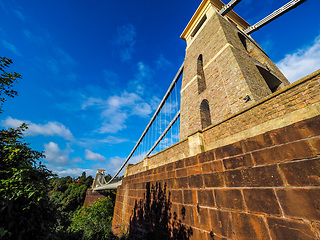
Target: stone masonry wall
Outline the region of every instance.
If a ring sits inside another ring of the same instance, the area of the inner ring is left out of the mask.
[[[124,178],[122,186],[118,188],[113,223],[113,231],[118,234],[125,228],[131,234],[138,228],[147,230],[151,234],[156,232],[156,236],[177,236],[181,234],[189,239],[319,239],[320,235],[320,115],[280,129],[273,130],[257,136],[222,147],[218,148],[150,170]],[[147,217],[151,219],[157,219],[157,223],[161,223],[161,219],[166,219],[165,224],[155,229],[148,225]],[[166,239],[157,237],[148,239]]]
[[[101,193],[100,193],[97,191],[93,192],[92,189],[87,189],[84,204],[83,206],[88,206],[92,205],[99,199],[103,199],[106,197]]]
[[[121,185],[118,189],[113,221],[113,230],[118,236],[122,233],[143,235],[150,239],[231,239],[320,239],[320,93],[320,70],[249,107],[238,114],[231,117],[204,130],[203,135],[205,152],[170,163],[163,159],[163,164],[148,170],[125,177]],[[169,157],[160,153],[156,158]]]

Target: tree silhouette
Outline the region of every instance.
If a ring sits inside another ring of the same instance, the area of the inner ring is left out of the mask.
[[[146,184],[146,190],[143,199],[135,202],[135,206],[130,221],[129,230],[128,234],[130,239],[134,239],[139,238],[159,240],[165,239],[186,240],[190,238],[192,234],[192,227],[187,228],[183,225],[176,212],[171,211],[172,204],[170,200],[170,191],[167,192],[166,184],[162,187],[158,181],[155,185],[151,185],[148,181]],[[181,215],[184,219],[185,213],[183,206],[181,209]]]

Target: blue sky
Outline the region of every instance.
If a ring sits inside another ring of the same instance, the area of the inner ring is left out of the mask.
[[[18,91],[19,96],[6,102],[0,120],[1,127],[15,127],[24,121],[30,125],[26,139],[34,149],[45,152],[46,157],[43,161],[49,169],[62,176],[70,175],[75,177],[84,172],[94,175],[97,168],[105,169],[108,173],[113,174],[129,154],[151,117],[184,59],[185,43],[179,37],[201,1],[197,0],[172,1],[166,0],[160,2],[143,0],[131,1],[88,0],[50,1],[34,0],[30,1],[18,0],[0,0],[0,55],[10,58],[15,62],[9,70],[19,72],[24,77],[13,88]],[[320,23],[315,9],[320,9],[320,2],[316,0],[309,0],[300,6],[252,35],[289,79],[292,82],[320,68]],[[234,10],[252,25],[290,0],[243,0]]]

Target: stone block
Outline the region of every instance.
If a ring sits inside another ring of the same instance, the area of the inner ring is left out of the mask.
[[[197,204],[197,199],[196,190],[183,190],[184,202],[184,204],[188,204],[195,205]]]
[[[215,234],[227,237],[230,239],[234,239],[233,232],[231,217],[230,213],[228,211],[224,211],[213,209],[209,209],[210,223],[210,224],[212,235]],[[216,237],[215,235],[213,239],[216,239],[217,235]]]
[[[209,222],[209,213],[207,208],[200,207],[196,207],[195,210],[195,217],[196,215],[195,225],[196,227],[207,231],[210,231],[210,224],[208,224]]]
[[[230,144],[216,149],[215,153],[216,155],[216,159],[221,159],[227,157],[229,157],[242,154],[243,152],[242,146],[241,142],[235,142],[237,143]]]
[[[308,240],[317,239],[317,238],[314,232],[313,232],[310,224],[306,222],[302,221],[297,221],[286,219],[281,218],[267,217],[267,221],[272,239],[283,240],[290,239],[299,239]]]
[[[298,129],[306,131],[308,135],[306,136],[311,137],[320,135],[320,115],[319,115],[312,118],[302,121],[295,123],[295,127]],[[320,95],[318,94],[317,94],[318,96]]]
[[[316,153],[316,154],[320,155],[320,137],[315,137],[317,138],[310,139],[310,144],[311,144],[313,148]]]
[[[223,160],[223,163],[226,170],[232,170],[237,169],[246,168],[254,166],[254,163],[252,159],[251,154],[247,154],[239,156],[228,158]]]
[[[258,213],[263,213],[273,215],[277,215],[281,216],[281,212],[280,207],[273,189],[263,189],[259,188],[257,189],[243,189],[244,198],[246,203],[247,208],[249,212]]]
[[[257,215],[249,214],[244,213],[232,212],[232,216],[233,226],[235,234],[237,240],[243,240],[254,239],[269,240],[270,238],[266,225],[262,217]]]
[[[176,176],[177,178],[181,177],[185,177],[189,175],[188,174],[187,168],[179,168],[181,169],[177,169],[176,172]]]
[[[188,188],[188,177],[180,177],[182,178],[177,178],[176,180],[178,189],[179,188]]]
[[[176,171],[171,171],[167,172],[167,178],[170,179],[171,178],[175,178],[176,176]]]
[[[174,168],[176,169],[180,168],[184,168],[185,166],[185,160],[183,159],[181,160],[177,160],[179,161],[174,162]]]
[[[170,191],[171,197],[172,202],[178,203],[182,203],[183,201],[182,194],[182,190],[172,190]]]
[[[199,163],[203,163],[213,161],[215,160],[215,158],[214,154],[215,150],[210,150],[204,153],[202,153],[198,155],[199,157]]]
[[[205,187],[224,187],[225,185],[223,173],[211,173],[209,174],[203,174],[203,176]]]
[[[190,188],[203,188],[204,184],[203,175],[201,174],[197,175],[193,175],[188,177],[188,180]]]
[[[214,195],[212,190],[199,190],[197,191],[198,195],[198,201],[199,205],[210,207],[214,207],[215,206]]]
[[[166,171],[169,172],[175,170],[174,168],[174,166],[175,168],[174,163],[169,163],[171,164],[167,164],[166,167]]]
[[[296,128],[296,124],[292,124],[292,125],[272,131],[271,135],[277,145],[280,144],[286,143],[302,139],[307,138],[309,134],[308,133],[306,130],[307,129],[300,129]]]
[[[197,165],[193,166],[187,167],[187,172],[188,176],[200,174],[202,173],[202,166],[200,165]]]
[[[249,169],[243,169],[224,172],[225,181],[227,187],[262,187],[283,186],[284,184],[282,179],[275,165],[268,166],[256,167]]]
[[[222,162],[219,160],[217,161],[210,162],[204,163],[202,165],[202,171],[203,173],[207,173],[222,172],[223,170]]]
[[[243,146],[244,152],[250,152],[252,151],[261,149],[275,145],[270,135],[270,133],[266,133],[264,134],[258,135],[247,139],[243,141]]]
[[[315,157],[315,155],[311,148],[311,147],[306,140],[302,140],[304,141],[300,141],[286,144],[270,148],[255,152],[252,153],[253,158],[257,165],[263,165],[281,162],[310,158]]]
[[[244,211],[245,210],[245,206],[241,192],[241,190],[235,189],[216,189],[214,190],[216,201],[216,203],[218,208],[229,209],[240,211]]]
[[[181,205],[180,208],[180,215],[179,215],[182,220],[182,223],[184,223],[188,225],[194,226],[195,224],[195,216],[194,218],[195,207],[185,205]]]
[[[276,191],[278,198],[284,212],[285,216],[289,217],[306,219],[312,221],[320,221],[320,188],[316,187],[311,188],[296,188],[280,189]]]
[[[314,159],[310,160],[306,160],[302,161],[279,164],[279,166],[286,179],[288,185],[291,186],[320,186],[320,159]]]
[[[193,157],[186,158],[185,161],[185,166],[187,167],[188,166],[197,165],[198,164],[198,160],[197,156],[193,156]]]

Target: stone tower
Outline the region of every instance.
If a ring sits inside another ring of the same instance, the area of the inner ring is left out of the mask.
[[[289,82],[258,44],[248,35],[243,32],[250,25],[233,11],[231,11],[225,16],[220,16],[219,11],[224,5],[220,0],[203,0],[180,37],[186,41],[187,45],[186,51],[181,91],[180,141],[194,133],[222,120],[240,111],[251,104],[289,84]]]

